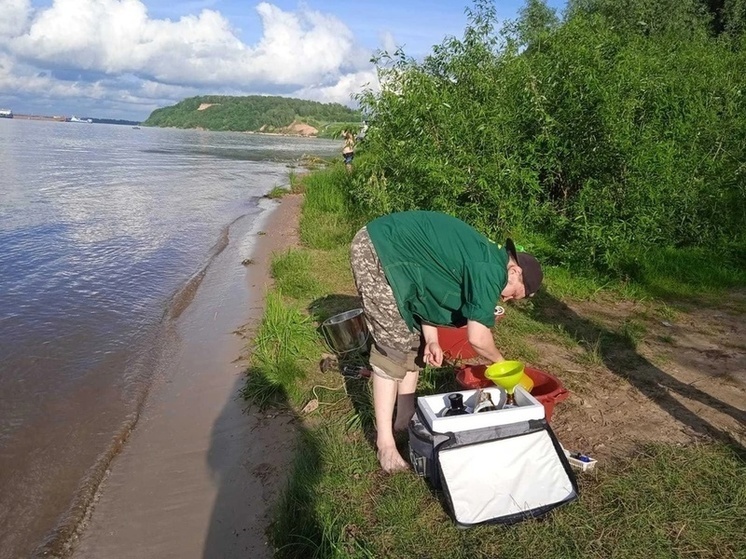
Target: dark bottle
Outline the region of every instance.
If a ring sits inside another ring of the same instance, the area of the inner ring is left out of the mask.
[[[445,411],[444,416],[450,416],[467,414],[468,412],[465,407],[463,401],[463,395],[460,393],[454,393],[449,395],[448,394],[449,405],[450,407]]]

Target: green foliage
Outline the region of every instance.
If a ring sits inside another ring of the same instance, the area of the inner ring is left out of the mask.
[[[366,139],[366,159],[357,164],[353,194],[357,206],[370,215],[410,209],[430,209],[456,215],[496,239],[512,234],[547,263],[595,270],[621,278],[628,276],[633,255],[655,248],[718,250],[723,245],[746,247],[742,223],[746,215],[746,95],[742,76],[746,74],[746,53],[742,39],[713,37],[710,13],[700,0],[578,0],[570,3],[563,22],[540,0],[528,1],[519,20],[497,30],[493,3],[481,0],[469,12],[469,23],[462,40],[448,38],[420,63],[401,52],[380,54],[377,61],[381,90],[362,92],[358,99],[372,123]]]
[[[693,297],[701,298],[706,295],[716,295],[723,290],[746,284],[746,251],[744,246],[737,246],[731,243],[723,243],[713,251],[695,247],[675,249],[655,247],[646,251],[639,250],[629,251],[621,265],[625,276],[634,281],[637,286],[645,288],[648,293],[658,297]]]
[[[362,126],[359,120],[355,121],[345,122],[338,122],[330,123],[320,130],[320,137],[323,132],[324,137],[335,138],[341,138],[344,132],[348,130],[352,132],[355,136]]]
[[[319,292],[320,287],[317,281],[312,277],[310,271],[311,267],[310,254],[302,250],[295,249],[274,256],[271,265],[271,271],[276,287],[283,295],[297,299],[312,297]]]
[[[252,364],[246,384],[243,390],[243,395],[261,407],[274,403],[285,397],[297,398],[299,394],[298,381],[306,375],[300,362],[317,352],[316,345],[317,338],[314,327],[309,317],[298,309],[285,303],[279,293],[271,292],[267,295],[265,312],[255,340],[255,345],[252,357]]]
[[[321,103],[314,101],[272,96],[201,96],[186,99],[173,106],[156,109],[143,124],[149,126],[186,128],[199,128],[222,131],[261,131],[266,132],[279,131],[297,121],[311,124],[320,131],[319,135],[330,137],[336,129],[354,122],[358,127],[361,117],[359,112],[337,103]],[[330,126],[333,131],[325,132]]]
[[[339,163],[323,170],[315,172],[305,178],[306,197],[301,222],[301,240],[308,247],[318,249],[329,249],[348,244],[358,229],[364,222],[358,211],[351,207],[352,178]]]
[[[719,14],[720,18],[718,22],[717,17],[715,22],[720,24],[719,30],[724,32],[733,37],[742,37],[746,31],[746,0],[728,0]],[[713,0],[714,4],[718,0]]]
[[[279,199],[287,195],[290,191],[287,187],[275,186],[266,195],[267,198],[274,199]]]

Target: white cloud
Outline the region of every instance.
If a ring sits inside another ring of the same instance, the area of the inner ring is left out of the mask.
[[[53,4],[32,14],[27,0],[4,0],[12,4],[3,13],[4,22],[0,28],[0,50],[4,49],[30,66],[41,70],[93,72],[113,77],[128,73],[144,81],[216,92],[228,89],[250,93],[297,90],[307,92],[307,96],[326,101],[325,92],[336,100],[350,95],[358,76],[371,70],[369,53],[356,44],[351,30],[336,17],[303,7],[294,12],[285,11],[265,1],[255,7],[263,26],[263,37],[254,45],[247,45],[238,38],[229,21],[216,11],[205,9],[197,15],[185,16],[176,21],[149,18],[145,5],[139,0],[54,0]],[[18,83],[33,89],[53,80],[13,74],[17,79],[16,87],[9,86],[7,71],[0,82],[0,92],[18,88]],[[67,86],[78,94],[96,90],[96,86]]]
[[[293,97],[297,97],[325,102],[336,102],[342,104],[350,104],[353,94],[360,92],[364,89],[371,88],[377,91],[378,87],[377,75],[374,69],[343,75],[336,83],[328,86],[323,86],[315,85],[299,89],[291,94]]]
[[[61,80],[51,77],[48,72],[40,72],[32,67],[14,62],[12,58],[0,52],[0,105],[15,109],[15,112],[20,112],[12,99],[28,98],[26,112],[69,116],[73,114],[113,118],[138,119],[144,118],[156,108],[171,104],[177,100],[200,94],[199,90],[188,87],[164,84],[153,81],[134,79],[130,76],[119,76],[93,82]]]
[[[3,0],[0,10],[0,42],[7,38],[16,36],[22,33],[25,27],[28,18],[31,12],[30,0]]]

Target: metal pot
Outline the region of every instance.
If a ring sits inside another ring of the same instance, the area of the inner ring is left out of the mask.
[[[369,334],[365,321],[362,308],[358,308],[335,315],[324,321],[321,326],[322,333],[330,349],[334,352],[340,355],[365,349],[367,345]]]

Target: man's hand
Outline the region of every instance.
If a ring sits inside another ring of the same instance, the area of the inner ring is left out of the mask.
[[[434,366],[438,367],[442,365],[443,359],[443,353],[442,349],[437,341],[433,341],[426,344],[423,356],[425,363]]]
[[[437,329],[435,326],[422,323],[422,332],[425,343],[423,354],[423,358],[426,364],[438,367],[442,365],[443,359],[443,351],[439,344]]]

